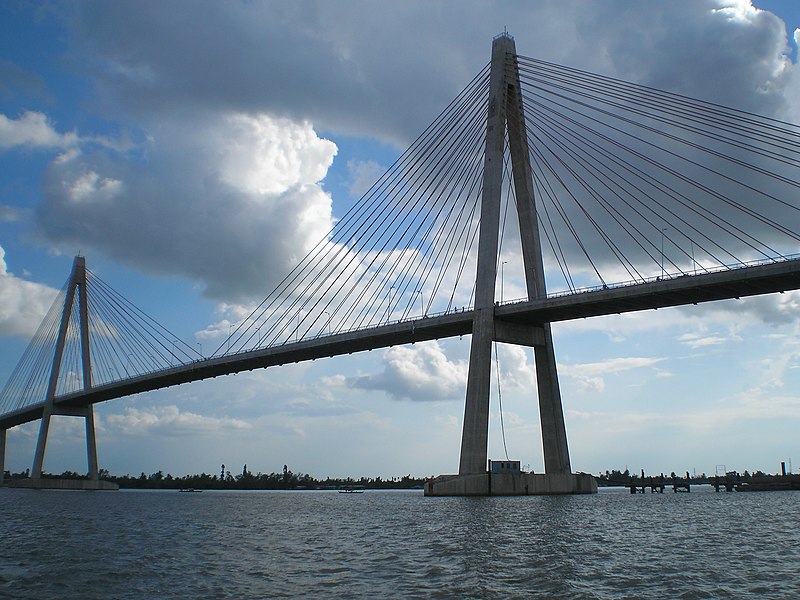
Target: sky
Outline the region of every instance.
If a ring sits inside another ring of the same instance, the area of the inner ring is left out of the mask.
[[[800,73],[797,62],[800,4],[792,0],[746,0],[462,2],[11,2],[0,3],[0,347],[0,380],[5,382],[80,252],[91,270],[151,316],[206,353],[343,214],[489,60],[492,38],[507,27],[519,53],[800,123]],[[573,470],[594,473],[612,469],[713,473],[722,469],[779,471],[781,461],[799,461],[800,390],[799,294],[785,294],[553,324],[553,333]],[[288,468],[315,476],[424,476],[457,472],[469,345],[467,336],[234,375],[95,405],[99,465],[115,474],[217,472],[223,463],[233,472],[276,472]],[[500,391],[492,389],[489,457],[505,459],[499,400],[508,456],[537,472],[543,471],[532,349],[499,345]],[[47,447],[45,471],[85,471],[83,421],[72,417],[55,417]],[[31,466],[38,427],[38,421],[11,429],[7,437],[6,468],[16,472]],[[504,283],[507,295],[523,288],[519,277],[508,271]]]

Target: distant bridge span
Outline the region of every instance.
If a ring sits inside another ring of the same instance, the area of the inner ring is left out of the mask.
[[[800,289],[800,257],[787,260],[714,272],[657,279],[648,282],[594,289],[529,301],[512,302],[496,306],[496,341],[530,345],[540,343],[535,326],[546,323],[752,296]],[[474,316],[472,309],[446,314],[391,323],[381,326],[340,333],[202,360],[56,397],[54,401],[61,414],[67,414],[97,403],[149,391],[241,372],[411,343],[471,334]],[[45,402],[41,402],[0,417],[0,430],[42,418]]]

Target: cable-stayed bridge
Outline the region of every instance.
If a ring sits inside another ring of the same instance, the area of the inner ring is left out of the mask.
[[[41,418],[32,479],[40,478],[50,416],[62,414],[81,416],[86,420],[90,477],[98,477],[92,405],[101,401],[236,372],[414,342],[472,334],[459,480],[441,481],[441,493],[481,493],[486,470],[491,346],[496,341],[534,347],[546,474],[567,477],[571,472],[550,324],[557,321],[800,289],[800,196],[800,126],[703,101],[517,55],[512,37],[503,34],[494,40],[492,60],[315,247],[300,250],[295,267],[247,317],[242,319],[209,357],[150,318],[87,269],[83,257],[76,258],[71,275],[0,395],[0,440],[4,451],[6,429]],[[525,298],[507,302],[506,284]],[[574,480],[568,490],[558,486],[543,491],[579,491]]]

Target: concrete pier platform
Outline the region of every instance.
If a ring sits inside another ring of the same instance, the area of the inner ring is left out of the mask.
[[[425,483],[424,496],[502,496],[592,494],[597,493],[597,482],[592,475],[583,473],[561,474],[505,473],[500,474],[487,472],[467,475],[442,475]]]
[[[114,491],[119,489],[119,485],[111,482],[99,480],[85,480],[45,478],[35,479],[31,478],[29,479],[21,479],[8,481],[5,486],[13,488],[38,489],[102,491]]]

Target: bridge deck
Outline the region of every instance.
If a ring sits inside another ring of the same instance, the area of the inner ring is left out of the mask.
[[[692,304],[800,289],[800,259],[795,258],[790,260],[731,269],[716,272],[676,276],[650,282],[552,297],[537,301],[508,304],[498,308],[497,317],[513,322],[530,323],[555,322],[597,316]]]
[[[67,414],[74,408],[134,394],[244,371],[435,339],[471,334],[473,312],[467,311],[389,324],[378,327],[325,336],[272,347],[203,360],[96,387],[88,392],[78,392],[56,398],[57,410]],[[529,325],[712,301],[800,289],[800,258],[784,261],[705,274],[689,275],[650,282],[507,304],[496,307],[497,319],[508,323]],[[0,416],[0,430],[41,418],[43,402]]]

